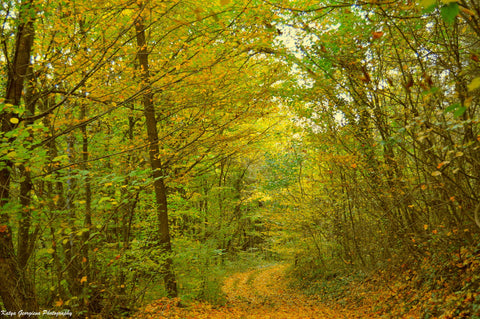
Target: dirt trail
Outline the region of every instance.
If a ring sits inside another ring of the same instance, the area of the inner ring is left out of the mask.
[[[133,318],[189,318],[193,319],[200,318],[269,318],[273,319],[292,318],[332,319],[339,318],[376,318],[371,314],[367,313],[358,308],[354,310],[345,309],[339,306],[327,306],[316,298],[306,296],[288,287],[288,281],[285,276],[287,265],[281,264],[235,274],[226,279],[223,288],[227,301],[227,305],[220,307],[215,307],[209,304],[201,303],[184,308],[176,306],[178,302],[166,299],[160,300],[146,308],[143,312]]]

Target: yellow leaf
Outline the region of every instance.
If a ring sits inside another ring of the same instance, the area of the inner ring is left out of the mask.
[[[480,77],[475,77],[477,78],[474,78],[468,86],[467,85],[469,91],[472,91],[480,87]]]
[[[19,123],[19,119],[17,118],[12,117],[11,119],[10,117],[10,122],[14,124],[18,124]]]
[[[442,175],[443,174],[439,171],[435,171],[430,174],[435,177]]]
[[[48,248],[50,249],[47,249],[47,253],[50,254],[52,254],[56,251],[52,248]]]
[[[425,224],[423,227],[425,231],[426,230],[427,230],[429,226]]]
[[[436,4],[436,0],[420,0],[420,4],[425,7],[427,8],[435,4]]]
[[[466,8],[462,6],[460,6],[460,10],[465,13],[471,16],[475,16],[475,12]]]
[[[132,16],[134,11],[130,9],[126,9],[122,11],[121,14],[121,15],[126,16]]]
[[[56,301],[54,305],[57,307],[61,307],[64,303],[63,300],[59,299],[61,300]]]
[[[471,104],[473,99],[473,96],[469,96],[471,97],[467,97],[464,102],[464,106],[466,107],[470,107]]]
[[[444,161],[442,162],[437,165],[437,169],[439,169],[445,165],[449,164],[451,162],[449,161]]]
[[[83,283],[87,281],[87,276],[83,276],[80,281],[80,283]]]
[[[7,158],[11,159],[15,158],[17,154],[16,153],[15,151],[12,151],[7,154],[6,155]]]
[[[231,1],[232,0],[220,0],[220,5],[224,6],[229,4]]]

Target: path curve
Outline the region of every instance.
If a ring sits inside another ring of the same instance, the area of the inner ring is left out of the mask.
[[[235,274],[227,278],[224,283],[223,290],[227,299],[227,304],[221,307],[217,307],[204,303],[198,303],[184,308],[179,306],[177,300],[162,299],[150,305],[142,312],[136,315],[135,319],[152,318],[186,318],[193,319],[212,318],[227,318],[256,319],[260,318],[271,319],[285,319],[290,318],[313,319],[362,318],[376,318],[372,314],[368,314],[357,308],[349,310],[339,306],[326,305],[317,298],[307,296],[289,287],[286,272],[288,265],[284,264],[279,264],[271,266],[253,269],[245,272]]]

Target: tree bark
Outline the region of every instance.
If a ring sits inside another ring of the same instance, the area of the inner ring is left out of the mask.
[[[149,155],[151,167],[153,172],[154,184],[158,221],[158,238],[162,251],[166,256],[163,268],[163,276],[167,293],[169,297],[176,297],[178,293],[175,276],[172,267],[172,260],[170,256],[172,252],[169,228],[168,217],[166,189],[164,181],[164,168],[161,162],[160,157],[157,124],[153,99],[154,98],[150,81],[148,55],[144,23],[140,15],[135,22],[136,37],[138,49],[137,57],[139,62],[141,75],[143,96],[142,100],[146,122],[146,127],[149,145]]]
[[[11,174],[13,167],[13,160],[7,159],[0,162],[0,236],[0,296],[7,311],[18,312],[19,310],[30,311],[38,309],[34,287],[25,274],[25,269],[19,264],[14,249],[10,221],[9,210],[6,206],[11,202],[10,186]],[[34,11],[30,10],[33,2],[32,0],[23,0],[20,5],[14,55],[9,66],[5,98],[5,103],[16,106],[20,105],[26,77],[29,69],[34,36]],[[0,113],[2,135],[14,130],[18,124],[10,120],[19,116],[8,110]]]

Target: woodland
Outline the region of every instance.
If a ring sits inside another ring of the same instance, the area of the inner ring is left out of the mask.
[[[3,317],[26,317],[28,313],[47,318],[46,310],[73,318],[350,318],[480,318],[480,3],[476,0],[4,0],[0,1],[0,310]],[[265,299],[260,302],[243,292],[253,289]],[[256,306],[255,314],[238,310]],[[318,315],[303,313],[310,305]]]

